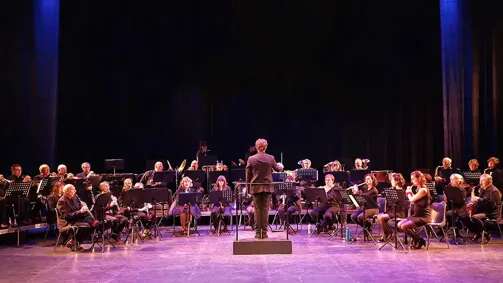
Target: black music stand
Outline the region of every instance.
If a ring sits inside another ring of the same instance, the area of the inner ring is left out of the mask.
[[[401,240],[398,237],[398,233],[397,208],[401,202],[405,200],[405,190],[397,190],[391,187],[389,188],[385,188],[384,191],[387,206],[390,205],[393,207],[394,219],[394,226],[393,237],[388,238],[385,242],[379,249],[380,250],[389,244],[393,248],[396,250],[399,248],[398,243],[404,251],[405,247]],[[394,241],[394,246],[392,245],[392,241]]]
[[[310,183],[314,183],[318,181],[318,170],[313,168],[301,168],[296,170],[296,176],[298,181],[302,181]]]
[[[153,182],[155,183],[159,183],[162,185],[160,186],[165,186],[168,184],[175,182],[176,176],[176,171],[168,170],[164,171],[154,172],[153,178]]]
[[[272,178],[273,182],[285,182],[287,178],[287,173],[283,172],[273,172],[272,174]]]
[[[325,190],[320,188],[307,188],[303,189],[304,199],[307,205],[306,206],[306,213],[302,218],[300,222],[301,223],[306,216],[309,215],[309,209],[311,205],[318,207],[320,203],[326,203],[327,201],[327,196]]]
[[[183,206],[184,205],[189,205],[188,212],[189,226],[187,230],[187,236],[190,236],[190,220],[192,217],[191,210],[190,206],[197,205],[200,200],[202,196],[202,193],[198,192],[182,192],[178,194],[178,204]],[[199,236],[199,233],[197,229],[197,224],[195,223],[195,231]],[[195,218],[193,222],[196,222]]]
[[[444,193],[446,197],[446,202],[450,205],[450,209],[455,210],[454,205],[461,206],[465,205],[465,195],[462,190],[456,188],[449,185],[447,185],[444,189]],[[451,227],[448,229],[452,230],[454,243],[455,245],[458,244],[457,239],[457,231],[456,224],[454,220],[455,216],[456,213],[453,211],[451,214]]]
[[[198,159],[198,163],[200,167],[210,165],[214,165],[216,164],[218,159],[216,155],[204,155],[206,156],[201,156],[199,160]]]
[[[233,195],[232,190],[228,190],[228,193],[224,193],[224,191],[211,191],[208,196],[209,198],[210,203],[211,203],[215,206],[222,207],[223,209],[222,205],[227,206],[233,201]],[[224,221],[224,216],[222,211],[218,216],[218,228],[217,232],[219,236],[220,234],[220,229],[221,225]]]
[[[479,183],[480,177],[482,173],[479,171],[473,172],[469,171],[465,171],[462,175],[463,175],[466,182],[467,183],[472,186],[477,186]]]
[[[279,182],[274,184],[274,191],[276,196],[285,197],[283,198],[293,197],[297,195],[297,191],[296,184],[291,182]],[[285,211],[286,219],[285,223],[281,223],[279,230],[276,224],[276,229],[272,229],[271,223],[269,226],[272,232],[282,232],[285,230],[288,232],[297,233],[297,231],[290,226],[289,219],[287,212],[288,207],[284,207]],[[277,211],[273,219],[272,224],[274,224],[278,213]],[[284,230],[282,229],[284,225]],[[287,238],[288,241],[288,235]],[[286,178],[286,173],[285,176]],[[300,210],[299,213],[300,215]],[[297,227],[298,229],[298,224]]]
[[[350,193],[348,196],[356,208],[362,208],[363,218],[363,224],[362,228],[364,236],[364,241],[368,239],[369,237],[374,243],[375,245],[376,241],[367,227],[366,228],[365,222],[367,221],[365,212],[366,208],[366,202],[365,198],[359,195],[354,196]]]
[[[104,162],[104,166],[105,170],[112,170],[115,176],[116,170],[124,170],[125,168],[125,160],[123,159],[105,159]]]
[[[44,196],[48,196],[51,192],[52,186],[58,179],[59,181],[59,177],[48,177],[50,178],[45,178],[41,180],[39,185],[37,189],[37,194],[40,194]]]
[[[371,170],[367,170],[353,169],[350,172],[350,182],[353,184],[358,184],[362,182],[363,182],[365,175],[369,174]]]
[[[245,169],[231,169],[230,172],[230,182],[228,183],[241,182],[242,182],[246,180],[246,176]]]
[[[353,204],[353,203],[348,194],[346,189],[339,189],[335,191],[340,195],[341,199],[341,210],[340,215],[341,229],[341,238],[344,238],[344,231],[346,224],[347,220],[346,207]],[[337,231],[335,230],[329,233],[329,238],[333,238],[336,237]]]
[[[330,174],[332,174],[334,177],[336,183],[339,183],[341,187],[346,187],[349,182],[349,172],[347,171],[335,171],[333,172],[326,172],[325,175]]]
[[[20,220],[16,210],[16,204],[18,209],[22,211],[23,202],[28,196],[32,183],[32,182],[11,182],[5,192],[5,197],[7,200],[11,200],[7,203],[10,204],[12,216],[15,223],[18,228],[18,247],[19,245],[19,229],[18,220]]]

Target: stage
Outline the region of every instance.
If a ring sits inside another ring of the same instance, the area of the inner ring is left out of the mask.
[[[395,251],[388,247],[380,252],[375,244],[361,242],[347,243],[339,238],[331,239],[326,235],[308,236],[305,229],[300,233],[289,238],[293,240],[293,255],[232,256],[233,233],[219,236],[208,235],[208,226],[202,226],[200,236],[182,237],[173,237],[170,232],[164,231],[162,240],[149,240],[135,245],[118,247],[104,253],[74,253],[63,247],[53,250],[53,240],[38,240],[30,242],[19,248],[0,246],[1,269],[0,282],[137,282],[352,282],[501,282],[501,264],[503,260],[503,241],[494,237],[488,245],[470,244],[459,246],[450,246],[449,250],[444,243],[433,242],[429,250]],[[241,238],[249,238],[253,236],[252,231],[240,232]],[[285,233],[269,233],[271,238],[284,238]]]

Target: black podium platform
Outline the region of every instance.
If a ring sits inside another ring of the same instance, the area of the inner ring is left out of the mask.
[[[281,239],[242,239],[233,242],[233,255],[250,255],[273,254],[292,254],[292,244],[291,240]]]

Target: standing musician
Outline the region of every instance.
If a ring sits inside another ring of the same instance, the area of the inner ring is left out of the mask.
[[[213,203],[213,207],[211,209],[211,216],[212,224],[214,225],[215,231],[218,229],[219,221],[219,217],[225,217],[229,218],[232,217],[232,208],[228,202],[224,201],[224,202]],[[211,191],[220,191],[226,193],[231,193],[232,195],[231,189],[226,180],[225,176],[220,175],[217,179]],[[227,223],[224,219],[224,231],[227,231]]]
[[[423,173],[419,171],[413,171],[411,174],[411,181],[413,186],[406,187],[406,196],[413,205],[413,210],[411,216],[401,220],[398,224],[399,229],[413,238],[412,249],[419,249],[426,244],[425,240],[416,233],[416,228],[423,226],[430,222],[431,214],[431,197],[428,189],[426,186],[426,179]],[[413,192],[415,188],[416,193]]]
[[[184,176],[181,181],[179,187],[175,193],[175,200],[172,205],[170,209],[172,215],[176,215],[180,216],[180,220],[182,228],[182,233],[186,233],[188,229],[189,224],[192,219],[189,216],[189,208],[190,210],[190,216],[195,218],[197,221],[201,216],[201,212],[199,206],[196,204],[191,205],[185,204],[178,204],[179,193],[196,192],[202,192],[205,190],[201,187],[194,187],[192,181],[188,176]]]
[[[281,171],[283,170],[283,165],[276,162],[274,156],[267,154],[266,151],[268,145],[267,140],[261,138],[256,140],[255,145],[258,153],[249,157],[246,166],[246,177],[247,183],[260,183],[256,185],[253,184],[249,185],[249,191],[253,196],[253,200],[255,204],[255,219],[256,239],[263,239],[268,238],[267,234],[268,216],[268,207],[271,200],[271,194],[274,190],[272,183],[272,170]]]
[[[389,224],[390,220],[395,218],[404,218],[406,215],[406,211],[407,211],[405,199],[403,199],[396,203],[396,207],[390,204],[386,204],[386,208],[384,213],[378,214],[377,219],[377,224],[381,225],[382,235],[380,241],[383,242],[387,241],[392,234],[392,230]],[[390,182],[393,189],[397,191],[405,191],[405,180],[401,173],[392,173],[390,176]],[[394,214],[396,210],[396,215]]]
[[[466,225],[475,235],[473,239],[475,241],[480,239],[482,235],[483,225],[483,220],[487,218],[497,219],[498,208],[501,204],[501,199],[502,197],[500,192],[493,184],[492,176],[488,174],[482,174],[480,178],[480,186],[478,192],[478,196],[476,196],[474,191],[472,191],[471,200],[468,206],[468,211],[471,212],[471,217],[479,221],[475,221],[465,222]],[[487,235],[490,236],[489,232]]]
[[[154,178],[155,172],[162,172],[163,170],[163,164],[161,161],[157,161],[154,165],[154,169],[153,170],[149,170],[145,172],[140,180],[140,181],[144,186],[153,187],[160,186],[162,185],[161,182],[154,182]]]
[[[456,173],[458,172],[452,168],[452,159],[448,157],[444,157],[442,160],[442,165],[436,167],[435,172],[434,178],[435,182],[435,188],[436,190],[438,195],[442,195],[443,193],[444,188],[448,183],[450,179],[451,174]]]
[[[494,186],[497,187],[503,194],[503,169],[500,168],[500,160],[496,157],[490,157],[487,161],[488,168],[484,169],[484,173],[489,174],[492,176]]]
[[[199,143],[199,147],[196,153],[196,160],[199,161],[200,161],[206,157],[207,157],[209,151],[208,146],[206,141],[200,141]]]
[[[335,183],[335,177],[331,174],[327,174],[324,179],[325,185],[321,187],[327,195],[327,202],[322,204],[318,207],[314,208],[310,213],[310,215],[313,219],[317,219],[322,218],[317,229],[318,232],[329,229],[334,223],[335,216],[340,213],[341,209],[342,200],[341,195],[337,190],[341,190],[341,187]]]
[[[93,211],[96,213],[104,213],[104,220],[112,223],[112,228],[111,226],[112,234],[112,238],[117,241],[120,239],[120,234],[124,228],[128,223],[128,218],[118,213],[119,211],[118,201],[116,197],[111,194],[109,181],[104,181],[99,184],[99,188],[101,193],[97,195],[96,199],[101,197],[105,197],[109,199],[107,204],[103,211]]]
[[[91,171],[91,166],[89,162],[83,162],[81,165],[82,172],[78,173],[76,176],[77,179],[83,179],[85,180],[83,184],[83,186],[79,186],[77,194],[88,206],[92,206],[94,203],[94,196],[93,189],[92,185],[88,183],[88,178],[94,175],[94,171]]]
[[[364,180],[365,184],[361,186],[361,190],[356,184],[352,187],[354,195],[360,195],[364,198],[365,202],[362,207],[361,207],[350,216],[353,222],[365,228],[370,231],[371,223],[367,221],[368,220],[363,217],[368,218],[378,214],[379,212],[377,200],[378,193],[377,184],[377,180],[373,174],[366,174]]]

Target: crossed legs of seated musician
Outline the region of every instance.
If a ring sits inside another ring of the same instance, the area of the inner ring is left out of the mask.
[[[404,232],[409,236],[412,238],[412,248],[416,249],[420,249],[421,247],[425,245],[425,240],[419,236],[418,232],[417,231],[420,227],[425,225],[428,221],[428,219],[427,218],[415,217],[409,217],[407,218],[402,220],[398,222],[398,228],[399,230]]]
[[[379,208],[365,209],[365,214],[362,208],[360,208],[351,215],[351,217],[352,221],[360,226],[364,227],[369,230],[371,228],[371,224],[367,219],[374,216],[378,214],[379,210],[377,209]]]

